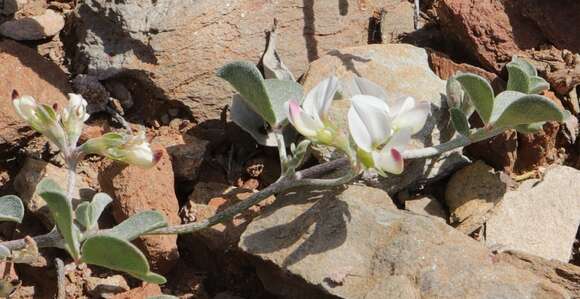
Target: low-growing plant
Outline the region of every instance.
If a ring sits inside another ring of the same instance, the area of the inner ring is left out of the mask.
[[[537,131],[545,121],[564,121],[569,115],[547,98],[536,94],[548,88],[548,84],[536,74],[535,68],[523,59],[515,58],[507,66],[509,74],[508,89],[496,96],[487,80],[474,74],[459,73],[447,81],[447,102],[452,122],[458,134],[450,141],[431,147],[409,150],[408,145],[413,135],[421,130],[430,117],[430,103],[417,101],[411,97],[400,98],[392,105],[388,105],[386,99],[390,96],[380,86],[366,79],[357,77],[348,82],[332,77],[326,78],[305,95],[302,86],[294,81],[274,78],[265,79],[254,64],[241,61],[228,64],[218,71],[218,76],[229,82],[240,93],[234,97],[231,111],[233,121],[263,145],[277,147],[281,165],[281,175],[275,182],[246,199],[204,220],[170,227],[158,211],[146,211],[135,215],[110,229],[99,229],[98,219],[112,199],[106,193],[97,193],[91,200],[81,199],[81,203],[73,207],[73,198],[77,163],[86,155],[96,154],[118,161],[143,167],[152,167],[160,158],[160,153],[152,150],[143,133],[108,133],[77,146],[84,124],[89,116],[86,112],[87,102],[78,95],[71,94],[68,106],[59,112],[53,107],[37,104],[32,97],[14,94],[12,102],[18,115],[60,149],[69,171],[65,190],[60,183],[46,177],[38,185],[35,192],[46,201],[56,227],[48,234],[0,243],[0,259],[10,262],[30,262],[42,247],[57,247],[65,249],[76,262],[83,262],[127,273],[144,281],[160,284],[165,283],[165,278],[151,271],[145,256],[130,242],[141,235],[162,234],[185,234],[204,229],[229,219],[268,197],[299,186],[330,187],[347,183],[366,170],[375,171],[383,176],[398,175],[404,172],[405,160],[431,157],[493,136],[512,128],[522,132]],[[304,169],[300,167],[313,143],[334,147],[345,157]],[[20,199],[12,194],[0,198],[0,220],[20,222],[24,214],[24,207]],[[330,110],[334,99],[347,96],[351,102],[345,128],[331,117]],[[468,119],[475,112],[485,125],[480,128],[471,128]],[[321,178],[338,169],[341,176],[330,178]],[[350,85],[351,93],[339,92],[344,84]],[[300,141],[295,131],[303,137]]]

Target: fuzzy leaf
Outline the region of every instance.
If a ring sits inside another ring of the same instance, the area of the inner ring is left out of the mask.
[[[149,265],[143,253],[135,246],[127,241],[108,235],[97,235],[87,239],[83,244],[81,251],[82,253],[82,261],[94,265],[105,267],[114,270],[125,272],[144,281],[157,284],[162,284],[167,281],[164,277],[150,271]]]
[[[515,128],[519,133],[526,134],[530,134],[538,132],[541,128],[542,130],[543,124],[546,122],[536,122],[538,123],[524,124],[515,126]]]
[[[217,75],[230,83],[235,88],[250,107],[272,126],[276,124],[276,116],[265,85],[264,80],[258,69],[253,63],[245,61],[238,61],[227,64],[218,70]]]
[[[24,215],[24,207],[19,197],[14,195],[8,195],[0,197],[0,221],[10,221],[14,222],[21,223]]]
[[[291,99],[301,103],[303,98],[303,87],[299,84],[293,81],[285,80],[269,79],[264,82],[269,95],[270,101],[274,111],[276,121],[273,126],[280,126],[287,121],[287,113],[285,103]]]
[[[65,242],[65,248],[76,261],[79,257],[79,232],[77,227],[73,223],[73,212],[71,203],[57,183],[50,179],[46,178],[41,180],[36,189],[37,194],[43,198],[47,204],[58,229]]]
[[[507,86],[507,90],[520,92],[525,93],[529,93],[530,89],[530,77],[522,67],[518,64],[511,62],[506,65],[509,75]]]
[[[98,220],[100,216],[108,204],[110,204],[112,201],[111,197],[105,193],[98,193],[93,196],[92,202],[84,202],[79,205],[75,211],[76,215],[76,219],[85,229],[89,230],[95,228],[98,224]]]
[[[161,213],[157,211],[145,211],[134,215],[107,231],[105,234],[111,236],[129,241],[133,240],[142,234],[167,225],[166,221]]]
[[[528,93],[533,94],[538,94],[545,90],[549,89],[550,87],[549,83],[544,79],[538,76],[535,76],[530,78],[530,88],[528,92]]]
[[[463,73],[456,76],[455,78],[460,82],[480,117],[486,124],[490,120],[494,104],[494,94],[491,86],[487,80],[478,75],[467,73]]]
[[[525,59],[515,56],[514,56],[509,64],[516,65],[520,68],[530,77],[537,76],[537,71],[535,67]]]
[[[232,104],[230,108],[231,117],[232,121],[252,136],[259,144],[272,147],[276,147],[277,146],[274,134],[268,131],[267,126],[265,122],[260,115],[253,111],[251,107],[247,104],[239,94],[233,96]]]
[[[449,109],[450,114],[453,125],[456,131],[465,136],[469,136],[469,123],[467,119],[467,117],[464,112],[457,108],[453,108]]]
[[[273,79],[288,80],[295,81],[294,76],[281,59],[278,53],[276,48],[277,40],[277,34],[275,26],[269,33],[268,36],[267,47],[261,59],[261,63],[264,71],[264,75],[266,79]]]
[[[492,118],[492,123],[497,127],[504,127],[509,128],[524,124],[529,124],[548,121],[564,121],[566,115],[552,101],[545,97],[537,95],[527,95],[522,93],[511,91],[504,91],[497,96]]]

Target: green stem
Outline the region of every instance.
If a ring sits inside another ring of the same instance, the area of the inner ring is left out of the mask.
[[[285,140],[282,132],[281,129],[274,129],[274,134],[276,139],[278,150],[280,162],[280,166],[281,172],[282,174],[286,174],[287,168],[286,170],[288,156],[287,156]]]

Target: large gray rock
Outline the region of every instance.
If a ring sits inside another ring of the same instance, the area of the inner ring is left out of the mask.
[[[536,255],[548,259],[553,259],[565,262],[570,260],[573,245],[580,222],[580,175],[580,171],[570,167],[562,166],[553,166],[548,169],[544,175],[543,180],[527,180],[515,191],[507,192],[500,203],[491,213],[485,225],[485,242],[487,246],[493,247],[504,250],[517,250]]]
[[[259,275],[268,291],[286,298],[376,298],[571,298],[569,291],[543,278],[496,259],[492,253],[480,244],[442,222],[428,217],[397,210],[385,192],[374,188],[357,186],[350,186],[345,190],[332,190],[324,192],[313,190],[300,190],[278,198],[273,206],[250,224],[242,236],[239,245],[244,251],[257,257],[255,263]]]
[[[16,40],[22,41],[31,40],[39,40],[51,37],[59,33],[63,28],[65,24],[64,16],[50,9],[45,11],[45,13],[41,15],[12,20],[5,22],[0,25],[0,35]]]
[[[221,1],[217,5],[215,0],[202,0],[192,1],[170,0],[145,1],[141,0],[112,1],[106,0],[87,0],[77,4],[75,25],[76,39],[69,41],[71,47],[77,47],[73,63],[74,72],[94,75],[101,80],[117,75],[128,75],[138,79],[144,97],[166,100],[176,100],[187,105],[195,118],[200,121],[219,116],[225,105],[230,103],[233,92],[226,82],[215,76],[216,69],[231,61],[240,59],[258,61],[265,48],[266,41],[264,32],[272,27],[274,16],[278,22],[278,52],[292,72],[298,76],[304,72],[308,62],[316,59],[331,49],[367,43],[369,19],[374,11],[401,1],[397,0],[370,0],[362,2],[355,0],[327,1],[267,1],[233,0]]]
[[[402,96],[412,96],[417,100],[431,103],[432,113],[423,129],[414,136],[411,148],[421,148],[439,144],[449,140],[454,135],[454,130],[450,124],[444,98],[446,82],[435,75],[430,69],[427,54],[424,49],[404,44],[389,44],[385,45],[369,45],[332,51],[327,55],[312,63],[305,76],[304,83],[305,90],[309,90],[326,77],[333,75],[347,82],[354,76],[363,77],[378,84],[384,88],[388,96],[387,103],[392,103]],[[433,158],[408,161],[405,165],[405,172],[398,176],[392,175],[387,178],[380,178],[375,175],[369,175],[365,178],[374,186],[380,187],[392,194],[411,185],[427,180],[441,177],[450,173],[458,167],[467,163],[467,159],[461,155],[460,150],[455,150]],[[338,100],[333,103],[332,114],[341,127],[346,128],[346,117],[350,104],[348,100]],[[334,157],[333,153],[322,152],[322,161]],[[342,93],[346,95],[351,93],[347,83]]]

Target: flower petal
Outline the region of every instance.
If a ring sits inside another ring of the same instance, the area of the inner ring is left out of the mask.
[[[401,174],[404,169],[404,163],[401,152],[394,148],[385,148],[380,152],[375,151],[371,154],[373,154],[373,159],[375,163],[375,167],[380,171],[395,174]]]
[[[291,124],[303,135],[307,137],[314,137],[317,135],[317,131],[323,128],[323,125],[315,120],[304,111],[295,100],[291,100],[287,102],[288,110],[288,118]]]
[[[313,116],[313,118],[325,118],[333,99],[338,88],[338,79],[334,76],[330,76],[332,77],[327,78],[319,83],[307,94],[302,106],[305,112]]]
[[[21,96],[13,99],[12,103],[18,115],[24,120],[29,122],[36,120],[35,111],[38,106],[34,98],[30,96]]]
[[[391,110],[391,117],[395,117],[414,108],[415,106],[415,99],[409,96],[407,97],[400,98],[392,105]]]
[[[373,96],[361,95],[357,95],[352,98],[352,106],[366,127],[368,134],[370,135],[372,144],[376,146],[383,144],[391,135],[391,120],[389,116],[389,109],[387,104],[382,100]]]
[[[348,123],[350,134],[353,139],[359,148],[367,152],[371,152],[373,145],[372,139],[366,127],[366,126],[357,112],[352,105],[348,112]]]
[[[352,81],[351,88],[352,96],[357,95],[368,95],[376,97],[384,100],[388,99],[386,93],[382,87],[375,83],[367,79],[360,77],[355,76]]]
[[[411,128],[411,134],[414,134],[420,131],[424,126],[428,116],[430,112],[430,104],[427,102],[420,102],[412,109],[404,112],[396,116],[393,122],[393,127],[397,129],[407,128]]]
[[[391,138],[387,143],[384,148],[393,148],[397,150],[401,153],[403,153],[407,147],[411,140],[412,131],[408,128],[404,128],[395,132]]]

